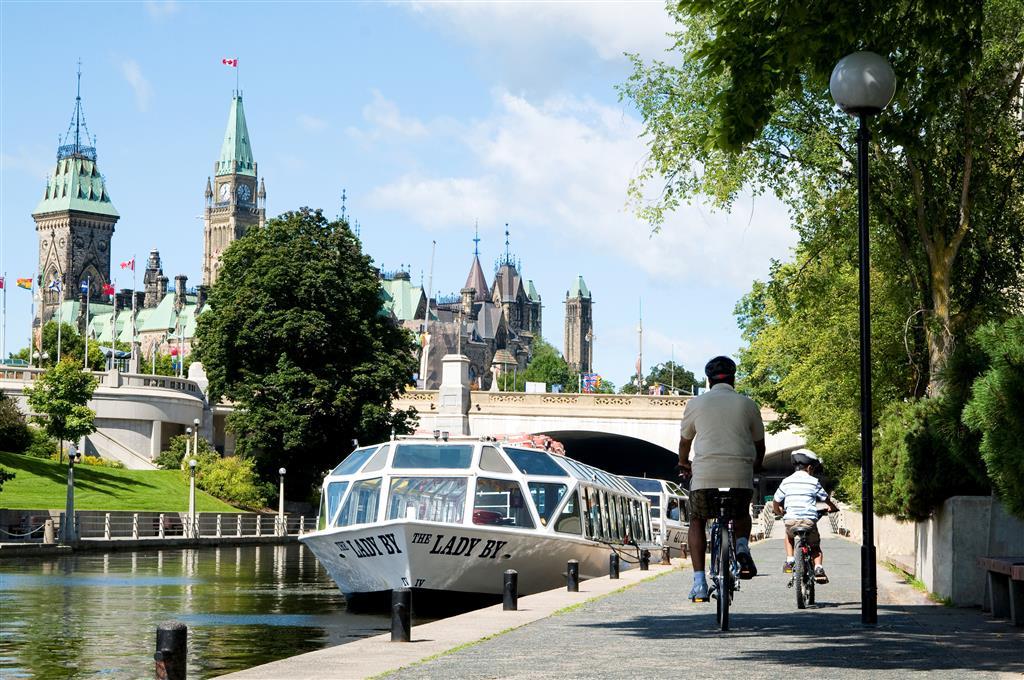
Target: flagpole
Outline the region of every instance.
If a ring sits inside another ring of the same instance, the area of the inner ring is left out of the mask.
[[[135,255],[134,253],[131,260],[133,276],[132,295],[132,314],[131,335],[130,358],[130,367],[135,365],[135,361],[136,317],[136,300],[137,296],[135,291],[136,279]]]
[[[6,343],[6,323],[7,319],[6,310],[6,295],[8,284],[7,274],[4,271],[3,278],[3,290],[2,313],[2,326],[0,338],[0,356],[5,361],[7,360]]]
[[[90,315],[90,303],[91,281],[91,277],[87,275],[86,284],[86,307],[85,322],[83,330],[84,346],[84,370],[89,370],[88,350],[89,344],[88,335],[88,331]]]
[[[59,364],[61,357],[61,309],[62,304],[61,295],[61,291],[58,287],[57,310],[58,338],[57,356],[56,363]]]
[[[113,306],[111,334],[111,358],[109,368],[113,368],[116,355],[117,318],[118,304],[116,288],[116,284],[115,284],[112,298]]]

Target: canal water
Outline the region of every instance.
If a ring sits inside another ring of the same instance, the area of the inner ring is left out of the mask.
[[[184,622],[189,628],[189,678],[206,678],[389,630],[389,620],[381,614],[357,614],[346,611],[344,598],[311,553],[298,543],[281,546],[256,546],[104,553],[78,553],[70,556],[0,561],[0,679],[153,678],[156,625],[171,619]]]

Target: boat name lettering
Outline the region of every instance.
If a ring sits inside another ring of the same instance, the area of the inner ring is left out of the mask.
[[[375,537],[356,538],[348,540],[334,541],[339,550],[339,557],[346,558],[345,552],[352,551],[356,558],[401,554],[402,552],[393,534],[382,534]]]
[[[433,534],[429,533],[415,532],[413,535],[411,542],[413,544],[429,544]]]
[[[431,554],[472,557],[474,551],[484,539],[459,536],[452,536],[444,543],[445,534],[437,534],[434,544],[429,553]],[[487,539],[482,548],[477,555],[480,558],[486,558],[495,559],[502,548],[507,545],[507,541],[502,541]]]

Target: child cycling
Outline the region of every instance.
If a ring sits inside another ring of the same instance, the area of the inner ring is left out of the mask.
[[[793,573],[794,559],[793,531],[800,529],[808,529],[806,537],[813,556],[815,581],[822,584],[829,583],[823,567],[823,555],[820,544],[820,535],[817,529],[818,512],[817,503],[821,500],[828,505],[829,511],[834,512],[838,510],[813,473],[820,469],[820,461],[814,453],[806,450],[797,450],[790,455],[795,469],[794,473],[783,480],[774,496],[773,507],[777,515],[783,515],[786,531],[785,541],[786,551],[786,561],[783,568],[783,573]]]

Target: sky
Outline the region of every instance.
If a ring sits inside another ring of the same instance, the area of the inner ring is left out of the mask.
[[[113,239],[112,262],[138,257],[140,271],[151,248],[159,248],[165,275],[186,274],[190,286],[200,283],[205,185],[221,147],[236,74],[220,60],[235,57],[254,155],[266,184],[268,217],[306,205],[337,216],[345,189],[347,214],[359,222],[364,248],[385,271],[405,266],[437,294],[458,293],[472,265],[474,225],[479,224],[481,261],[490,282],[508,223],[510,248],[543,298],[543,335],[556,347],[563,348],[563,300],[575,277],[582,274],[594,298],[595,370],[621,387],[635,372],[642,309],[644,368],[673,358],[699,375],[707,358],[735,353],[742,343],[732,309],[754,280],[766,278],[772,259],[787,259],[797,239],[784,206],[771,197],[741,198],[730,213],[716,212],[698,202],[674,212],[656,235],[627,206],[626,186],[647,158],[641,119],[615,89],[631,72],[626,52],[669,60],[671,22],[661,2],[358,3],[195,3],[169,1],[132,3],[0,3],[0,269],[10,281],[35,274],[38,245],[31,213],[40,199],[74,108],[76,63],[82,61],[82,103],[89,131],[95,136],[99,166],[120,217]],[[6,349],[13,352],[28,344],[30,293],[8,285]],[[131,286],[131,277],[115,271],[117,286]]]

